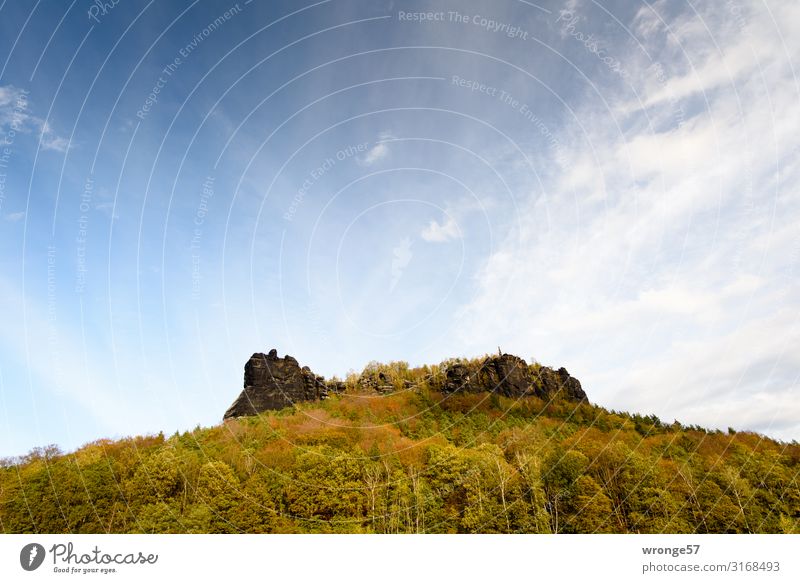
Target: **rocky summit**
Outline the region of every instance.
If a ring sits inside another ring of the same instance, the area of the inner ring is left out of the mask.
[[[347,382],[358,392],[390,393],[398,390],[414,390],[424,383],[429,388],[447,395],[458,393],[494,393],[513,398],[532,396],[544,399],[558,397],[577,402],[588,400],[578,380],[570,375],[565,368],[554,369],[537,364],[530,365],[522,358],[508,354],[497,354],[474,360],[453,359],[437,366],[414,369],[421,381],[416,383],[408,378],[404,378],[402,372],[409,372],[405,363],[393,363],[385,366],[386,370],[373,370],[383,365],[372,364],[369,375],[366,371]],[[254,353],[246,363],[244,373],[244,389],[224,415],[224,419],[256,415],[263,411],[284,409],[299,402],[321,400],[332,394],[344,392],[346,384],[338,380],[328,380],[314,373],[306,366],[301,367],[296,359],[288,355],[281,358],[273,348],[268,354]],[[397,364],[405,365],[405,369],[399,370]]]
[[[441,390],[446,393],[453,393],[459,391],[471,393],[486,392],[495,392],[508,397],[519,397],[531,395],[544,398],[560,395],[570,400],[583,401],[588,399],[579,381],[568,373],[564,367],[557,370],[547,367],[536,365],[529,366],[524,359],[510,354],[501,354],[486,357],[476,370],[468,364],[456,362],[448,366],[445,371],[446,380]]]
[[[244,389],[224,415],[224,419],[253,415],[265,410],[278,410],[291,406],[297,402],[318,400],[327,397],[331,383],[326,383],[323,377],[316,375],[307,367],[301,367],[296,359],[288,355],[282,358],[278,357],[277,351],[273,348],[268,354],[258,353],[253,354],[246,364],[244,374]]]

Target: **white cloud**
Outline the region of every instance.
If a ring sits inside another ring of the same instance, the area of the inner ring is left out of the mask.
[[[28,112],[29,104],[27,92],[9,85],[7,86],[0,86],[0,128],[4,134],[13,129],[18,132],[23,131],[29,131],[30,120],[30,116]]]
[[[390,285],[390,292],[394,291],[396,286],[402,277],[405,269],[408,265],[413,257],[411,249],[413,242],[410,237],[404,237],[393,249],[393,256],[391,266],[391,273],[392,277]]]
[[[467,352],[483,350],[480,342],[487,337],[550,364],[564,364],[583,381],[591,399],[612,408],[651,411],[665,419],[762,431],[787,439],[800,438],[798,335],[800,252],[800,201],[795,192],[800,179],[800,149],[795,129],[800,126],[800,99],[792,61],[800,55],[800,38],[780,35],[775,22],[789,31],[800,21],[800,7],[784,0],[766,8],[748,4],[746,34],[731,24],[731,14],[711,7],[698,17],[690,12],[665,20],[671,31],[680,31],[677,48],[657,37],[669,34],[654,18],[636,17],[649,53],[664,66],[665,78],[655,82],[651,61],[630,66],[631,79],[649,117],[634,100],[611,97],[622,92],[607,91],[610,112],[587,100],[575,107],[586,134],[573,127],[564,128],[562,175],[547,182],[545,193],[521,208],[522,233],[499,245],[478,275],[478,293],[461,311],[462,341]]]
[[[663,12],[664,0],[658,0],[640,8],[633,20],[633,25],[631,28],[637,37],[649,39],[663,30],[663,24],[661,19],[658,14]]]
[[[432,219],[427,226],[421,231],[420,235],[423,240],[430,242],[446,242],[460,237],[459,227],[454,218],[448,216],[442,224]]]
[[[685,12],[671,21],[663,17],[668,27],[663,24],[657,14],[667,12],[663,1],[641,10],[635,20],[636,32],[650,39],[653,32],[662,32],[670,42],[664,52],[672,58],[659,61],[671,75],[657,90],[648,92],[644,105],[651,106],[696,95],[709,98],[708,93],[721,89],[735,96],[736,87],[731,85],[754,75],[762,77],[762,82],[772,82],[770,68],[778,63],[780,72],[798,56],[796,42],[790,36],[783,37],[775,22],[785,25],[787,32],[792,32],[800,22],[800,4],[786,0],[772,4],[768,10],[754,2],[728,2],[711,12]],[[664,55],[655,55],[657,61]]]
[[[44,150],[48,150],[60,152],[65,152],[69,146],[69,141],[65,138],[58,136],[46,122],[42,122],[40,125],[41,133],[41,145]]]
[[[362,157],[360,159],[361,163],[365,165],[371,165],[387,156],[389,152],[388,146],[384,143],[378,143],[372,148]]]
[[[360,164],[367,166],[369,166],[387,157],[390,152],[387,142],[392,140],[395,137],[389,132],[383,132],[379,135],[378,142],[362,156],[357,159]]]
[[[11,85],[0,86],[0,131],[6,135],[11,128],[18,133],[38,133],[41,140],[41,149],[61,152],[65,152],[69,146],[69,141],[65,138],[58,136],[52,128],[49,123],[31,113],[29,96],[28,92]]]
[[[11,222],[17,222],[25,217],[25,212],[16,212],[12,213],[9,213],[5,215],[5,220]]]
[[[114,201],[108,201],[95,204],[95,209],[100,211],[112,218],[112,219],[117,220],[120,218],[118,213],[114,213],[115,205]]]

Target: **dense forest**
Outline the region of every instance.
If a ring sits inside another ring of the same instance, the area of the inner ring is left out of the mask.
[[[0,529],[6,533],[302,533],[800,533],[800,443],[781,443],[757,434],[729,430],[725,433],[660,421],[657,417],[610,411],[587,402],[531,397],[512,399],[494,393],[442,395],[425,382],[437,374],[437,366],[414,369],[397,362],[386,365],[372,363],[361,373],[344,380],[347,390],[327,399],[183,433],[98,441],[65,455],[55,447],[39,448],[20,458],[4,459],[0,468]],[[357,377],[380,374],[398,389],[388,394],[368,394],[355,390]]]

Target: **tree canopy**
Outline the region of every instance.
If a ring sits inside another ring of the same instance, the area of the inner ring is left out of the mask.
[[[383,396],[350,393],[280,411],[182,433],[98,441],[66,454],[51,445],[0,465],[0,530],[9,533],[222,533],[251,532],[506,533],[800,533],[800,444],[778,442],[754,433],[710,431],[661,421],[656,417],[613,412],[591,404],[531,397],[515,400],[491,394],[443,395],[424,385]],[[404,362],[385,366],[371,364],[365,374],[385,373],[390,384],[401,378],[418,382]]]

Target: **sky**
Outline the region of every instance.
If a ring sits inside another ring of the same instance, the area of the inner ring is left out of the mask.
[[[749,430],[787,441],[800,439],[800,137],[800,5],[796,0],[654,1],[321,1],[69,2],[0,0],[0,456],[13,456],[50,443],[69,451],[94,440],[216,424],[241,389],[243,366],[251,354],[275,348],[328,377],[360,370],[371,360],[426,364],[457,356],[477,356],[498,350],[571,371],[595,404],[713,428]]]

